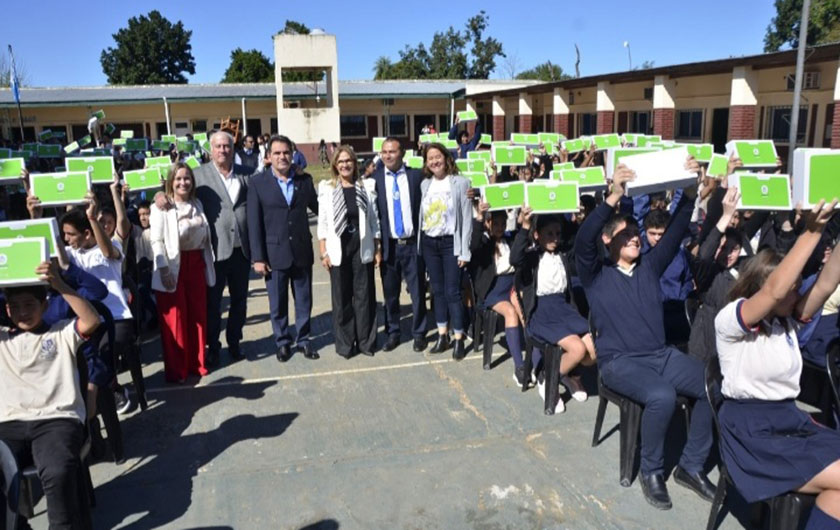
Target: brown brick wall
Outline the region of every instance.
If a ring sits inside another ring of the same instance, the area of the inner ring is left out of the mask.
[[[835,101],[833,111],[833,120],[831,130],[831,142],[830,147],[833,149],[840,149],[840,101]]]
[[[751,139],[756,137],[755,128],[756,106],[752,105],[736,105],[730,107],[729,120],[729,128],[728,139]]]
[[[553,131],[562,134],[567,137],[571,137],[571,132],[569,128],[570,123],[568,114],[553,114]]]
[[[597,134],[605,134],[614,132],[614,111],[597,111],[597,117],[596,128]]]
[[[493,115],[493,141],[501,141],[505,140],[505,116],[501,115]]]
[[[675,109],[653,109],[653,133],[661,136],[663,140],[674,140],[675,116]]]
[[[523,114],[518,116],[519,122],[519,133],[533,133],[533,116],[529,114]]]

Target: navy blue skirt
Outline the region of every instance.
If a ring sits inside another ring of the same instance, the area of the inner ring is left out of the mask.
[[[493,306],[500,302],[506,301],[510,302],[512,289],[514,284],[514,274],[507,274],[503,275],[496,275],[489,291],[485,297],[482,307],[484,309],[492,309]]]
[[[736,487],[746,501],[750,503],[770,498],[799,488],[832,463],[840,459],[840,432],[825,427],[816,423],[806,414],[797,408],[794,401],[725,400],[719,412],[721,450],[723,459]]]
[[[829,315],[821,316],[811,336],[805,344],[800,349],[803,358],[824,368],[826,364],[826,354],[829,348],[829,344],[840,336],[840,329],[838,329],[838,313]]]
[[[583,336],[590,331],[587,321],[565,300],[565,296],[561,293],[551,295],[541,296],[536,297],[536,307],[528,322],[528,331],[530,335],[540,341],[550,344],[556,344],[561,340],[571,335]]]

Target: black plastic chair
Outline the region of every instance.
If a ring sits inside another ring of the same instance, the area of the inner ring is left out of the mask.
[[[836,386],[832,384],[831,374],[828,369],[803,358],[803,366],[800,378],[800,394],[797,399],[802,402],[818,408],[820,412],[819,417],[820,422],[831,428],[836,428],[835,414],[840,413],[840,409],[835,409]]]
[[[835,423],[840,422],[840,341],[834,341],[826,353],[826,369],[834,402],[834,407]]]
[[[115,461],[118,463],[124,460],[123,438],[114,395],[110,388],[102,388],[97,394],[97,411],[103,422],[107,435],[107,441]],[[105,305],[100,301],[90,301],[91,305],[96,309],[103,321],[95,334],[90,340],[99,345],[99,354],[105,358],[111,360],[112,368],[116,357],[113,347],[115,334],[113,317]],[[98,420],[92,418],[91,430],[98,428]],[[99,433],[91,433],[94,437]]]
[[[815,495],[790,492],[761,502],[769,511],[770,530],[795,530],[799,525],[799,520],[804,508],[812,506],[815,500]],[[714,356],[708,360],[705,371],[705,386],[707,398],[710,404],[716,429],[720,434],[720,427],[718,415],[719,410],[724,400],[721,390],[722,377],[718,357]],[[726,499],[727,487],[733,483],[721,455],[719,466],[719,478],[706,529],[713,530],[717,527],[717,520]]]

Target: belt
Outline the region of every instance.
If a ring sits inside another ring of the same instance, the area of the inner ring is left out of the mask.
[[[394,238],[395,244],[401,246],[414,243],[416,242],[416,238],[417,237],[413,236],[412,237],[404,238]]]

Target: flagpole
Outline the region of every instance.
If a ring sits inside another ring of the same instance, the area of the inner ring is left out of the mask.
[[[12,79],[10,84],[15,87],[18,95],[15,97],[18,111],[21,144],[25,142],[24,131],[22,117],[22,113],[19,95],[19,83],[17,77],[13,53],[11,45],[8,45],[8,49],[11,61],[11,73]]]

